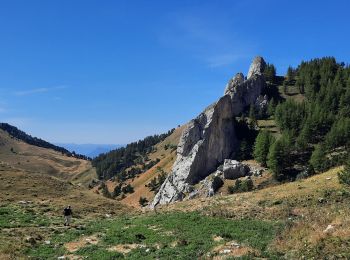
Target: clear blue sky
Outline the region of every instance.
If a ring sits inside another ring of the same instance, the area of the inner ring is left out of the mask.
[[[222,95],[226,82],[237,72],[241,71],[246,75],[250,61],[255,55],[263,55],[267,61],[276,65],[279,73],[284,73],[288,65],[296,65],[302,60],[324,56],[334,56],[341,61],[350,63],[350,1],[290,1],[284,0],[246,1],[163,0],[125,1],[84,0],[30,1],[9,0],[0,2],[0,120],[13,124],[31,134],[53,142],[98,143],[115,143],[124,144],[150,134],[163,132],[189,120]]]

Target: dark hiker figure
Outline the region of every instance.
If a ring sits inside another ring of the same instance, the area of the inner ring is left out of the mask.
[[[64,211],[64,215],[65,221],[64,225],[67,226],[69,226],[71,222],[72,215],[72,211],[70,206],[69,206],[65,208]]]

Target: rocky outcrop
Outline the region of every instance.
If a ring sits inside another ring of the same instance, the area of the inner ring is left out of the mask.
[[[238,145],[238,141],[235,134],[234,120],[230,96],[226,95],[219,99],[219,101],[209,107],[195,119],[190,122],[182,134],[177,150],[177,158],[174,164],[172,172],[163,184],[154,199],[152,205],[163,204],[182,199],[185,194],[189,192],[189,186],[198,182],[216,170],[217,167],[223,162],[225,158],[229,158],[234,155],[235,150]]]
[[[186,199],[191,199],[199,197],[210,197],[214,195],[223,185],[224,183],[223,178],[223,173],[220,171],[216,171],[208,176],[197,184],[196,187],[192,187],[190,192]]]
[[[191,186],[206,178],[207,176],[215,171],[219,165],[223,164],[225,159],[234,158],[239,146],[239,141],[236,136],[235,131],[235,117],[244,111],[250,104],[254,104],[265,86],[265,81],[262,73],[265,66],[265,61],[260,57],[256,57],[249,70],[247,81],[242,73],[237,74],[230,80],[225,89],[225,95],[216,102],[204,110],[199,116],[188,123],[187,127],[183,132],[177,150],[177,158],[175,162],[171,173],[161,187],[151,204],[151,207],[176,201],[181,200],[191,192]]]
[[[266,64],[263,58],[259,56],[257,56],[253,61],[250,67],[248,72],[247,79],[249,79],[254,76],[258,75],[262,75],[263,71],[265,70]]]
[[[225,179],[229,179],[234,180],[239,178],[242,177],[248,176],[250,172],[250,167],[238,161],[229,159],[225,159],[223,167],[223,174]]]
[[[225,89],[224,95],[230,95],[232,102],[233,110],[235,115],[242,113],[250,104],[255,104],[257,99],[261,94],[266,85],[265,79],[263,75],[263,71],[266,66],[265,61],[260,57],[256,57],[250,67],[247,80],[244,80],[244,77],[242,73],[237,74],[230,80]]]

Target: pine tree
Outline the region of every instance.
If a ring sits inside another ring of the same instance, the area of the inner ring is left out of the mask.
[[[273,83],[275,81],[276,73],[276,69],[274,65],[272,64],[267,63],[267,64],[264,71],[264,75],[267,81],[269,81]]]
[[[255,142],[253,154],[255,159],[263,166],[266,166],[268,153],[269,153],[269,149],[271,145],[274,140],[273,136],[268,132],[264,130],[264,131],[259,132]]]
[[[273,173],[273,177],[274,175],[275,179],[280,180],[283,178],[284,160],[284,146],[282,141],[280,140],[275,141],[270,147],[268,155],[268,159],[267,164],[269,168]]]
[[[316,145],[314,150],[311,156],[310,160],[310,164],[312,165],[316,172],[320,172],[326,169],[326,161],[325,148],[323,145],[319,144],[317,145]]]
[[[286,76],[288,81],[290,81],[294,79],[295,70],[294,72],[294,70],[290,65],[287,70],[287,74]]]
[[[288,169],[292,166],[294,162],[292,161],[290,156],[293,150],[294,146],[294,139],[295,139],[293,131],[284,131],[281,137],[270,146],[267,163],[268,167],[273,171],[274,176],[277,180],[281,180],[286,177],[284,176]]]
[[[273,116],[275,111],[276,105],[274,98],[273,98],[269,101],[268,105],[267,112],[270,117]]]
[[[286,96],[287,95],[288,89],[287,81],[285,79],[283,82],[283,92]]]

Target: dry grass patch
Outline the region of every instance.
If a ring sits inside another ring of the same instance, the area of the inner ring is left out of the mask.
[[[224,244],[216,246],[212,251],[210,255],[214,255],[213,259],[219,260],[220,259],[225,259],[229,257],[240,257],[249,255],[253,255],[258,256],[259,252],[255,249],[251,248],[251,247],[238,244],[236,241],[231,241]]]
[[[132,243],[134,244],[119,244],[111,247],[107,249],[108,251],[113,252],[118,252],[124,254],[124,255],[127,254],[134,249],[138,248],[142,248],[146,247],[146,246],[142,244],[138,244]]]
[[[90,236],[82,237],[77,241],[75,241],[67,243],[64,245],[68,252],[72,253],[77,251],[81,248],[85,247],[87,245],[97,245],[99,241],[98,235],[92,235]]]

